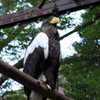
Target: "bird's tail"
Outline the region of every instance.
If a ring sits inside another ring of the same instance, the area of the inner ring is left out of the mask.
[[[33,91],[31,91],[31,93],[28,99],[29,100],[46,100],[46,98],[39,94]]]

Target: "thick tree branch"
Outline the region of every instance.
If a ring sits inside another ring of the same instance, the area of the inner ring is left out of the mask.
[[[17,63],[14,65],[12,65],[18,69],[23,68],[23,59],[21,60]],[[0,87],[6,80],[10,77],[8,77],[4,75],[3,74],[0,78]]]
[[[34,91],[42,95],[51,99],[52,100],[71,100],[71,99],[55,91],[50,91],[41,83],[35,79],[24,73],[20,71],[12,66],[8,65],[8,64],[1,60],[0,61],[0,73],[1,73],[9,77],[22,84],[23,85],[24,85]]]

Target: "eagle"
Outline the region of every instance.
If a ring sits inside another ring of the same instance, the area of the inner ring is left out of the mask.
[[[42,24],[40,32],[31,40],[26,50],[26,52],[24,58],[24,63],[23,61],[24,68],[23,72],[24,72],[32,77],[36,79],[40,82],[44,83],[49,90],[53,90],[55,89],[58,75],[58,71],[60,66],[60,50],[59,35],[57,29],[57,23],[61,22],[59,21],[61,20],[57,17],[52,16],[42,23]],[[46,97],[44,97],[41,95],[24,86],[24,90],[26,95],[27,95],[27,100],[46,100]]]

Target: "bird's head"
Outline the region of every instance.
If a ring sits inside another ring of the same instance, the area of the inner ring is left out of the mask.
[[[52,16],[50,17],[44,22],[43,21],[43,25],[46,25],[44,26],[49,25],[55,25],[60,22],[60,19],[57,17]]]
[[[49,17],[46,21],[42,23],[41,31],[47,33],[56,33],[57,31],[56,24],[60,22],[60,19],[57,17],[56,17],[53,16]]]

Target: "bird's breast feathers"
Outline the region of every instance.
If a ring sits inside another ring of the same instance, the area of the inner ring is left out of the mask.
[[[26,51],[26,53],[24,59],[24,65],[29,54],[32,54],[30,53],[34,52],[35,48],[38,48],[39,46],[43,48],[44,54],[44,58],[47,59],[49,52],[49,45],[48,41],[49,43],[49,38],[48,37],[45,33],[41,32],[33,39],[33,40],[28,47]]]

